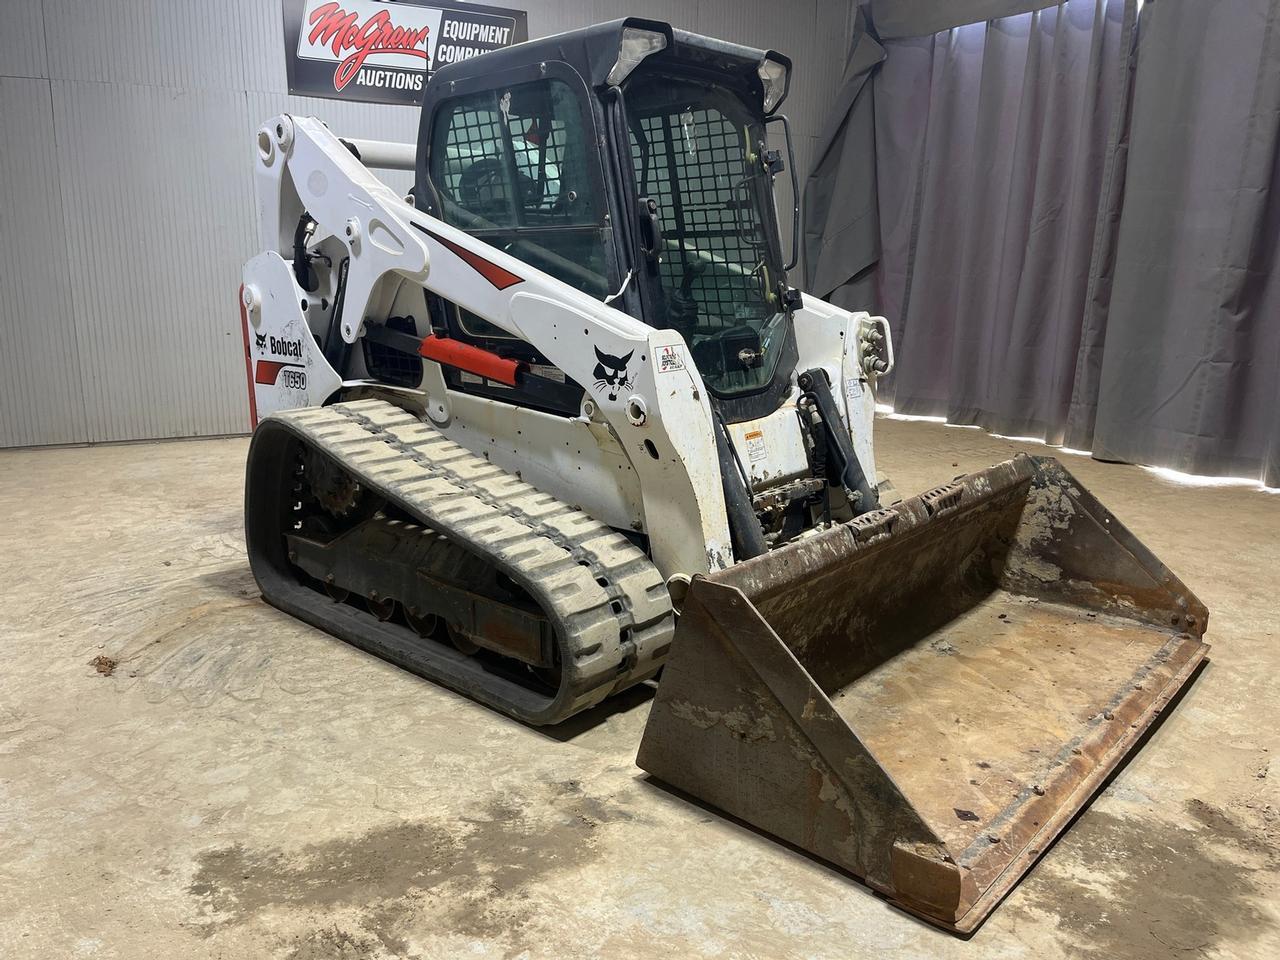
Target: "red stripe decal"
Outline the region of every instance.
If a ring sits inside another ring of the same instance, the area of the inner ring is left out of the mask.
[[[238,297],[241,315],[249,409],[251,421],[251,429],[256,428],[258,421],[252,359],[250,348],[250,338],[248,317],[243,295],[244,287],[240,285]]]
[[[294,363],[269,360],[259,360],[256,366],[255,382],[264,385],[274,385],[278,378],[279,372],[286,367],[297,367],[301,369],[301,365]]]
[[[451,241],[414,223],[413,225],[448,249],[478,272],[496,288],[501,291],[517,283],[522,282],[522,278]]]

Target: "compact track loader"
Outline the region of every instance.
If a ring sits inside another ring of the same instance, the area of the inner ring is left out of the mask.
[[[443,66],[426,85],[417,145],[342,139],[315,118],[280,115],[258,131],[256,172],[262,252],[245,266],[240,297],[254,434],[247,463],[246,528],[250,561],[265,598],[281,609],[529,724],[555,724],[663,670],[638,763],[660,779],[847,870],[934,924],[971,931],[1111,772],[1204,656],[1205,608],[1054,460],[1020,457],[893,504],[875,467],[873,386],[894,364],[885,320],[832,307],[790,286],[772,188],[791,157],[782,104],[791,72],[787,58],[628,18]],[[370,171],[414,170],[414,190],[401,197]]]

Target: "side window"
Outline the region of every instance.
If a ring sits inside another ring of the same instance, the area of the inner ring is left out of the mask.
[[[586,139],[578,101],[568,85],[558,80],[546,80],[499,89],[457,99],[440,109],[433,129],[432,178],[445,200],[445,219],[464,229],[579,225],[595,223],[600,202],[590,175]]]
[[[599,187],[599,159],[589,127],[584,127],[583,107],[570,85],[559,80],[549,78],[457,98],[441,105],[433,121],[429,175],[442,201],[441,218],[592,296],[604,297],[609,291],[608,268],[601,228],[605,206]],[[463,325],[477,336],[507,336],[502,331],[463,311]]]
[[[459,100],[438,115],[433,136],[435,147],[432,152],[433,180],[445,201],[444,220],[465,229],[516,225],[515,212],[510,196],[510,171],[507,164],[504,136],[493,94],[489,92]]]

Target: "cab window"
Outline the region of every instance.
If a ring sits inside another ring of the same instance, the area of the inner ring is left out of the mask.
[[[602,297],[609,291],[602,227],[604,204],[598,188],[598,160],[589,129],[585,129],[581,103],[569,85],[555,78],[504,87],[447,101],[437,112],[433,124],[429,175],[442,203],[442,219],[593,296]],[[507,336],[504,332],[463,310],[463,325],[476,336]]]

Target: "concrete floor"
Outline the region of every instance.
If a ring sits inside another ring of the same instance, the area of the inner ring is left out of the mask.
[[[1280,750],[1280,498],[1251,490],[1181,488],[1138,469],[1067,456],[1068,466],[1210,606],[1212,662],[1155,736],[969,942],[918,924],[844,876],[649,784],[632,761],[649,706],[644,693],[592,716],[567,740],[525,728],[288,618],[260,601],[244,557],[240,513],[244,439],[0,453],[0,650],[0,956],[163,958],[525,957],[922,958],[1268,958],[1280,956]],[[881,422],[879,454],[900,491],[908,494],[1030,447],[932,423]],[[110,677],[89,665],[100,654],[120,662]]]

